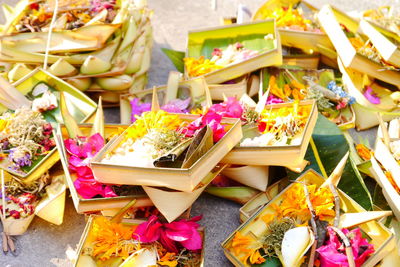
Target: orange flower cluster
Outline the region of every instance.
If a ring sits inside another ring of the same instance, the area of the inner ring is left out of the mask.
[[[126,226],[120,223],[115,223],[111,221],[104,217],[96,217],[93,223],[91,234],[93,238],[93,257],[99,258],[101,261],[105,261],[109,259],[113,256],[121,257],[124,259],[128,257],[132,253],[140,249],[140,243],[134,242],[127,242],[132,239],[132,235],[135,229],[135,226]]]
[[[204,58],[204,56],[202,56],[198,59],[194,58],[184,58],[184,63],[189,77],[196,77],[201,76],[216,70],[223,68],[223,66],[217,65],[214,62]]]
[[[367,161],[371,159],[371,156],[373,153],[369,148],[362,144],[357,144],[356,147],[357,154],[364,160]]]
[[[299,105],[299,101],[295,101],[292,106],[273,109],[264,109],[260,116],[260,123],[265,124],[265,130],[261,133],[274,133],[281,134],[285,132],[290,136],[294,136],[298,132],[304,129],[311,111],[311,105]],[[285,123],[280,123],[277,127],[277,121],[282,121]],[[290,116],[290,119],[284,119]]]
[[[311,21],[303,17],[301,10],[297,9],[293,9],[292,4],[288,7],[279,7],[272,11],[272,12],[266,9],[262,11],[263,18],[275,18],[277,27],[288,27],[295,30],[308,31],[312,30],[311,25]]]
[[[267,214],[262,217],[263,221],[268,224],[275,219],[280,219],[286,217],[297,219],[303,223],[308,221],[311,217],[311,215],[307,203],[303,185],[299,184],[294,184],[289,190],[285,192],[282,198],[282,201],[279,205],[275,203],[271,204],[272,207],[276,213],[271,214]],[[317,216],[322,220],[331,218],[335,216],[334,207],[334,197],[330,190],[326,188],[319,188],[318,190],[316,185],[309,185],[307,187],[309,194],[310,200]]]
[[[276,78],[275,76],[271,76],[269,80],[269,87],[270,93],[281,99],[285,101],[289,101],[289,98],[296,100],[301,100],[305,99],[306,95],[304,94],[305,86],[305,85],[295,80],[291,80],[291,84],[286,84],[285,83],[284,88],[279,88],[276,82]]]
[[[241,232],[236,232],[236,233],[232,241],[232,245],[231,245],[233,253],[238,256],[243,254],[243,256],[239,259],[244,263],[248,262],[249,260],[251,264],[260,264],[264,262],[265,262],[265,260],[261,255],[259,251],[260,247],[253,248],[249,248],[250,245],[253,244],[253,240],[249,236],[245,236],[240,233]]]

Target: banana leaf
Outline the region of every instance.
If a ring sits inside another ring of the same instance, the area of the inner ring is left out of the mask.
[[[275,23],[270,20],[260,22],[216,28],[205,30],[189,32],[188,39],[187,56],[197,58],[204,55],[206,58],[210,58],[214,48],[219,48],[223,49],[239,41],[245,48],[262,52],[265,52],[276,48]],[[274,37],[270,39],[264,38],[268,34],[272,34]]]
[[[174,50],[166,48],[162,48],[163,53],[167,56],[178,71],[182,73],[184,72],[184,65],[183,60],[185,56],[185,52],[179,51]]]
[[[240,42],[245,48],[259,52],[263,52],[271,50],[275,48],[274,40],[264,38],[265,34],[253,34],[249,35],[241,36],[230,38],[206,39],[204,42],[200,52],[200,54],[206,58],[210,59],[212,58],[212,54],[215,48],[218,48],[224,50],[230,45]],[[197,52],[192,52],[195,53]]]
[[[305,158],[311,164],[305,168],[304,173],[307,169],[311,168],[320,173],[327,178],[337,165],[342,158],[350,149],[349,145],[345,137],[339,128],[333,123],[326,119],[323,115],[319,114],[317,122]],[[360,204],[364,208],[368,210],[372,210],[372,199],[363,179],[351,157],[349,157],[341,178],[339,185],[339,188]],[[288,170],[288,175],[290,179],[295,179],[300,175]]]
[[[256,264],[250,265],[253,267],[278,267],[282,266],[282,264],[278,258],[272,257],[265,257],[266,261],[264,263],[260,264]]]

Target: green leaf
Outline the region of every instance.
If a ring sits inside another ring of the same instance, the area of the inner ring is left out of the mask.
[[[263,34],[251,34],[249,35],[245,35],[239,36],[235,38],[217,38],[209,39],[205,40],[201,49],[201,54],[206,58],[211,59],[214,48],[225,49],[230,45],[240,42],[245,48],[256,51],[262,52],[271,50],[275,48],[274,44],[274,40],[265,39]]]
[[[68,109],[64,93],[62,92],[61,91],[60,98],[60,109],[64,123],[70,138],[76,138],[77,136],[81,136],[84,134],[82,134],[78,125],[74,118],[70,113]]]
[[[329,83],[330,82],[335,80],[334,73],[331,71],[322,71],[319,75],[319,77],[318,84],[326,88]]]
[[[358,170],[362,173],[370,177],[372,177],[372,173],[371,173],[370,169],[372,166],[372,165],[371,161],[365,161],[365,162],[358,164],[357,165]]]
[[[317,155],[314,152],[311,146],[309,146],[305,157],[311,163],[305,170],[311,168],[320,173],[322,172],[317,162],[318,155],[325,171],[328,175],[332,172],[342,158],[349,150],[349,146],[343,134],[338,127],[323,116],[324,115],[319,114],[316,126],[315,126],[312,138],[316,147]],[[367,210],[372,210],[372,201],[371,196],[366,186],[362,177],[352,159],[349,157],[338,187],[351,197]],[[288,175],[292,179],[296,178],[300,175],[293,172],[288,171]]]
[[[267,257],[265,262],[261,264],[253,264],[252,267],[278,267],[282,266],[282,264],[278,258],[272,257]]]
[[[35,160],[33,160],[31,165],[29,166],[25,166],[21,167],[21,170],[25,172],[26,173],[30,172],[31,170],[41,163],[41,162],[45,157],[45,155],[40,155],[38,156],[37,156]]]
[[[383,210],[390,210],[388,203],[383,194],[382,189],[373,178],[368,177],[365,179],[365,183],[372,197],[373,202],[374,206],[375,206]]]
[[[184,71],[184,64],[183,60],[185,56],[185,52],[178,51],[166,48],[161,48],[161,49],[164,53],[171,61],[172,63],[179,72],[183,73]]]

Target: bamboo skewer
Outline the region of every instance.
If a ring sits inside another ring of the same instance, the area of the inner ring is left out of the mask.
[[[340,219],[340,199],[335,186],[331,183],[330,182],[329,187],[331,191],[334,196],[335,206],[335,212],[334,227],[339,227]]]
[[[347,258],[348,259],[349,267],[356,267],[354,260],[354,256],[350,242],[346,235],[339,229],[337,227],[331,226],[331,227],[342,240],[344,244]]]
[[[310,199],[309,192],[306,184],[305,183],[301,183],[303,184],[304,193],[305,195],[308,208],[311,214],[311,220],[310,218],[311,225],[315,239],[313,244],[311,248],[310,259],[309,257],[308,267],[313,267],[314,265],[315,253],[317,246],[318,239],[317,232],[316,218],[317,218],[314,208]]]
[[[152,100],[151,111],[156,111],[160,110],[160,107],[158,98],[157,89],[155,85],[153,88]]]
[[[51,37],[53,29],[54,23],[56,20],[57,15],[58,11],[58,7],[59,5],[58,0],[53,1],[55,2],[53,14],[51,22],[49,28],[46,45],[43,67],[45,71],[47,69],[49,52],[50,49]]]

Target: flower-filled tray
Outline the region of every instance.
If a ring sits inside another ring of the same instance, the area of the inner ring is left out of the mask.
[[[355,98],[348,93],[344,86],[337,82],[334,71],[330,69],[323,69],[319,70],[315,69],[299,70],[294,69],[292,70],[285,69],[267,68],[261,70],[261,86],[265,92],[270,88],[269,96],[267,100],[267,104],[290,102],[294,100],[316,99],[318,111],[330,120],[338,125],[339,128],[344,129],[354,128],[356,117],[352,106],[355,102]]]
[[[392,45],[397,45],[400,40],[400,31],[398,26],[397,15],[394,11],[396,6],[392,6],[381,6],[378,8],[366,10],[361,14],[361,19],[368,22],[372,26],[379,31],[380,35],[383,35],[388,39],[384,40],[380,38],[375,40],[377,40],[376,48],[380,51],[382,57],[389,62],[390,60],[392,64],[399,66],[398,55],[398,48],[396,51]],[[385,51],[381,51],[385,47],[391,50]],[[373,36],[369,36],[372,42],[374,42]],[[366,36],[370,33],[365,32]]]
[[[26,107],[16,109],[15,113],[11,114],[4,105],[0,107],[3,124],[2,128],[3,138],[8,142],[3,144],[3,156],[0,167],[18,177],[23,178],[25,183],[29,183],[39,177],[59,160],[59,155],[57,152],[53,138],[52,129],[54,124],[62,122],[62,118],[59,107],[60,99],[60,92],[64,93],[66,103],[70,106],[74,118],[78,121],[87,121],[94,112],[96,108],[96,104],[81,92],[62,80],[40,69],[36,69],[15,84],[15,88],[11,87],[3,89],[11,91],[16,95],[22,93],[23,95],[16,105],[23,105],[20,101],[26,102]],[[12,100],[7,105],[12,108]],[[17,136],[25,136],[22,140]],[[20,130],[25,129],[25,132]]]
[[[66,149],[66,145],[69,149],[74,144],[68,136],[66,128],[61,124],[58,129],[61,134],[63,141],[56,138],[56,142],[65,174],[65,178],[69,188],[75,208],[78,213],[92,212],[104,210],[121,209],[133,199],[136,199],[135,207],[144,207],[153,206],[152,202],[140,186],[124,186],[102,185],[96,182],[93,177],[90,177],[90,171],[82,164],[75,163],[76,156],[86,160],[80,155],[73,154],[73,151]],[[94,151],[100,150],[104,141],[99,135],[89,137],[92,126],[91,124],[80,124],[79,127],[83,135],[81,138],[81,147],[86,143],[91,144]],[[127,125],[105,125],[104,130],[106,141],[110,140],[128,127]],[[81,155],[84,152],[82,147]],[[82,172],[84,175],[80,176]]]
[[[251,20],[255,21],[275,18],[277,26],[281,39],[282,45],[286,46],[295,47],[302,49],[305,51],[318,51],[319,49],[318,45],[328,48],[333,49],[333,46],[329,38],[313,20],[314,13],[318,12],[318,9],[317,9],[305,1],[297,0],[268,0],[257,9]]]
[[[257,266],[262,263],[274,266],[299,266],[304,262],[313,261],[312,265],[319,261],[320,266],[348,266],[349,260],[361,267],[374,266],[378,263],[395,248],[395,237],[378,219],[387,216],[392,212],[380,211],[368,212],[352,199],[339,189],[333,190],[336,186],[331,183],[326,186],[324,178],[314,171],[310,169],[253,215],[222,243],[225,255],[236,266]],[[309,226],[309,220],[315,222],[315,226]],[[315,237],[315,228],[318,232],[318,239]],[[315,244],[316,251],[312,248]],[[344,240],[344,245],[340,240]]]
[[[372,171],[372,175],[382,188],[382,192],[390,207],[393,211],[396,218],[400,218],[400,166],[399,162],[400,158],[400,147],[399,136],[400,123],[398,118],[392,120],[387,124],[381,124],[378,129],[374,152],[371,157]]]
[[[371,23],[365,20],[360,20],[360,28],[363,33],[370,39],[372,43],[376,48],[379,53],[385,61],[398,68],[400,68],[400,50],[398,44],[400,37],[394,33],[388,31],[382,28],[374,23]]]
[[[64,176],[62,171],[60,171],[59,166],[54,166],[45,174],[29,184],[25,184],[18,178],[7,173],[4,173],[5,178],[4,189],[5,196],[4,200],[0,197],[0,216],[4,231],[7,235],[21,235],[25,233],[33,219],[36,215],[49,222],[56,225],[62,224],[64,216],[65,201],[66,193],[66,186],[64,183]],[[2,216],[2,207],[5,202],[5,217]]]
[[[196,222],[201,218],[195,217],[188,220],[184,219],[170,223],[162,223],[155,216],[151,216],[148,221],[125,219],[118,223],[110,221],[110,218],[101,216],[90,216],[78,245],[76,262],[73,267],[105,266],[103,264],[113,264],[112,266],[126,267],[127,266],[171,266],[182,267],[187,266],[202,267],[204,263],[204,229]],[[184,241],[174,241],[179,239]]]
[[[356,103],[352,105],[355,113],[355,125],[357,130],[366,130],[379,124],[376,114],[376,112],[383,112],[382,119],[388,121],[397,117],[400,115],[400,111],[397,106],[396,102],[392,97],[393,90],[382,85],[382,83],[377,80],[375,80],[365,74],[350,68],[346,68],[340,58],[337,59],[339,69],[342,74],[342,80],[348,91],[351,96],[355,97]]]
[[[325,31],[330,38],[343,64],[347,68],[351,68],[388,83],[397,86],[400,84],[400,73],[391,65],[382,60],[381,56],[368,41],[369,40],[357,32],[359,29],[359,23],[350,17],[336,9],[328,5],[327,5],[322,8],[318,14],[318,18]]]
[[[305,100],[305,101],[267,105],[261,113],[260,118],[255,126],[251,124],[242,127],[243,135],[241,142],[224,157],[221,162],[225,163],[245,165],[268,165],[289,166],[294,167],[298,165],[302,165],[307,148],[317,119],[318,113],[316,102],[313,100]],[[284,132],[279,130],[285,121],[296,129],[294,132]]]
[[[263,67],[274,65],[280,65],[282,62],[282,54],[279,36],[276,29],[274,20],[265,20],[267,21],[224,26],[202,30],[192,31],[189,32],[185,62],[185,74],[186,78],[191,78],[200,76],[204,76],[208,84],[216,84],[228,81]]]
[[[98,182],[110,184],[138,185],[163,187],[188,192],[193,191],[200,182],[240,140],[242,136],[240,121],[236,119],[222,117],[217,114],[207,113],[205,115],[171,114],[161,110],[145,112],[136,121],[114,140],[106,145],[91,161],[91,167]]]
[[[58,36],[54,39],[58,41],[61,37],[66,39],[65,47],[61,47],[59,42],[53,41],[50,51],[54,52],[67,51],[86,51],[101,47],[111,34],[121,25],[108,18],[103,22],[101,17],[105,14],[99,14],[102,9],[93,7],[88,13],[77,5],[75,14],[70,14],[68,22],[75,20],[76,23],[67,23],[67,15],[62,13],[57,17],[56,28],[58,30],[54,35]],[[21,0],[15,7],[9,15],[4,26],[2,40],[5,41],[18,43],[17,47],[30,44],[36,39],[36,46],[33,46],[29,49],[36,49],[31,52],[45,52],[37,49],[45,47],[46,36],[51,22],[54,8],[54,2],[38,1],[32,4],[31,1]],[[59,10],[65,10],[70,3],[66,2],[59,5]],[[115,7],[117,13],[122,10],[120,4]],[[87,23],[90,19],[94,19],[101,23]],[[68,37],[77,42],[70,43],[66,41]],[[24,42],[15,42],[21,40]],[[41,16],[39,20],[37,16]]]

